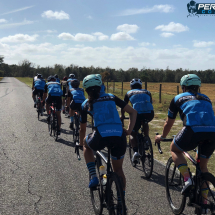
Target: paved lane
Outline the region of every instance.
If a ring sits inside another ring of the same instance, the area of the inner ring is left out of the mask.
[[[44,116],[41,121],[37,121],[37,114],[33,106],[33,102],[31,96],[31,89],[21,82],[14,78],[4,78],[0,84],[0,118],[1,122],[0,131],[0,214],[5,215],[20,214],[18,215],[49,214],[64,215],[68,214],[81,215],[85,215],[94,214],[91,204],[88,186],[88,172],[84,160],[82,151],[81,154],[82,160],[78,162],[72,146],[72,137],[69,128],[69,120],[63,116],[62,119],[62,134],[58,142],[55,142],[53,138],[48,135],[48,128]],[[164,167],[158,163],[156,163],[154,172],[151,180],[145,181],[143,172],[131,167],[127,152],[124,165],[127,181],[126,202],[128,210],[128,214],[172,214],[167,204],[164,185]],[[194,214],[186,209],[184,214]]]

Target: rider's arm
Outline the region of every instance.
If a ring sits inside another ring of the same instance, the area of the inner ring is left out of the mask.
[[[47,85],[45,85],[44,90],[45,88],[43,95],[43,100],[44,102],[47,96]]]
[[[164,125],[163,132],[162,136],[161,134],[162,138],[166,138],[166,137],[170,131],[175,121],[175,119],[172,119],[168,117]]]
[[[80,115],[80,145],[83,145],[83,141],[86,134],[87,117],[87,108],[86,108],[83,106],[81,106]]]
[[[34,88],[34,80],[33,78],[32,89],[33,91]]]
[[[129,101],[129,98],[127,94],[126,94],[124,98],[124,101],[127,105]],[[121,119],[124,119],[125,116],[124,115],[125,112],[122,108],[121,111]]]

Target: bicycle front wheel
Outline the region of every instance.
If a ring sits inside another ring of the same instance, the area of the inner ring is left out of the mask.
[[[120,180],[119,176],[115,173],[111,173],[109,183],[109,189],[107,190],[108,194],[108,205],[109,215],[126,215],[126,209],[124,196],[123,192],[122,183]]]
[[[149,179],[151,177],[153,170],[153,150],[151,141],[149,137],[150,136],[145,136],[141,142],[139,147],[139,151],[141,156],[141,160],[144,173],[146,178]]]
[[[202,173],[202,175],[200,185],[200,192],[197,198],[198,198],[197,203],[202,207],[200,208],[196,208],[196,211],[197,215],[203,214],[207,211],[210,214],[215,214],[215,178],[212,174],[207,172],[208,173]],[[208,189],[208,195],[207,195],[203,197],[201,191],[204,189]]]
[[[170,157],[167,163],[165,173],[165,181],[166,193],[167,199],[172,210],[174,214],[178,214],[177,215],[182,213],[185,207],[186,199],[185,195],[182,195],[181,192],[183,185],[183,178],[172,159],[172,157]]]
[[[91,200],[95,214],[98,215],[102,214],[103,208],[103,188],[102,181],[100,176],[99,167],[102,165],[101,160],[99,156],[96,156],[96,160],[95,162],[96,166],[97,174],[99,177],[99,184],[98,186],[94,188],[90,188]]]

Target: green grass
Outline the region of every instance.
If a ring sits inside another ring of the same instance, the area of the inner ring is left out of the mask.
[[[162,103],[159,103],[159,93],[155,92],[152,92],[153,105],[155,113],[154,119],[149,123],[150,132],[150,136],[153,146],[154,154],[154,158],[165,164],[171,155],[170,150],[170,142],[161,142],[161,146],[163,153],[162,155],[158,153],[157,146],[154,145],[154,138],[156,133],[162,134],[163,128],[164,123],[167,117],[168,109],[169,105],[171,101],[175,95],[166,94],[162,93],[162,99],[161,97]],[[180,119],[179,115],[178,115],[174,124],[167,138],[171,138],[173,134],[174,135],[175,135],[182,129],[183,125],[181,120]],[[122,99],[124,99],[124,95],[126,94],[128,90],[124,89],[122,95],[121,89],[117,89],[116,87],[113,93],[113,87],[112,89],[110,84],[109,86],[108,93],[112,93]],[[209,171],[213,174],[215,175],[215,156],[213,155],[209,161],[208,166]],[[32,87],[32,78],[16,78],[19,80],[23,82],[29,86]],[[194,170],[194,168],[188,160],[188,164],[191,169],[192,173]],[[125,128],[127,128],[128,124],[128,120],[125,120]],[[91,122],[91,117],[89,116],[87,121]],[[192,156],[196,156],[194,152],[190,152]],[[85,91],[85,96],[87,99],[87,95]],[[119,115],[121,115],[121,113],[119,110]],[[128,113],[124,115],[128,116]]]
[[[3,78],[4,77],[0,77],[0,82]]]

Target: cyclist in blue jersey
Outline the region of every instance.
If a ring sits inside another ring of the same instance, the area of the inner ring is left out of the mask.
[[[90,171],[91,180],[89,184],[89,188],[97,186],[99,182],[96,173],[95,166],[95,162],[94,155],[92,150],[101,150],[107,146],[114,146],[111,150],[111,154],[113,169],[123,180],[123,188],[125,191],[126,181],[122,166],[126,149],[126,135],[130,135],[134,127],[137,114],[135,110],[113,94],[107,94],[105,93],[101,95],[100,93],[102,81],[98,74],[93,74],[85,77],[83,81],[83,87],[86,91],[88,95],[88,99],[83,102],[81,107],[80,128],[80,145],[84,145],[84,155],[88,170]],[[125,111],[129,113],[130,117],[130,122],[127,130],[122,128],[122,124],[117,110],[116,105],[123,109]],[[85,137],[86,132],[87,118],[87,114],[89,114],[93,117],[94,121],[94,128],[93,132]]]
[[[165,123],[162,135],[157,135],[154,141],[159,142],[166,137],[174,123],[178,111],[183,122],[183,127],[181,131],[176,135],[170,147],[173,160],[184,178],[185,184],[181,192],[184,195],[192,187],[193,183],[190,176],[186,160],[183,155],[183,151],[188,151],[192,150],[196,148],[199,142],[204,142],[201,146],[201,152],[200,167],[202,172],[208,172],[207,165],[208,161],[210,157],[213,153],[215,149],[215,119],[211,101],[206,95],[198,93],[199,88],[201,85],[201,79],[197,75],[193,74],[189,74],[182,77],[180,82],[183,92],[173,98],[170,104],[168,113],[168,117]],[[202,190],[202,195],[207,197],[208,193],[207,189]]]
[[[71,81],[75,79],[75,75],[74,74],[70,74],[68,80],[67,81],[68,89],[71,89],[72,88],[71,83]]]
[[[45,87],[44,98],[45,102],[46,100],[46,110],[48,115],[47,120],[49,123],[50,119],[49,111],[50,103],[51,105],[54,101],[56,104],[56,114],[58,118],[58,135],[60,135],[61,121],[61,113],[62,101],[62,97],[63,93],[61,89],[61,84],[57,82],[56,83],[56,78],[53,76],[49,76],[48,79],[48,83],[46,83]],[[48,92],[48,96],[47,98],[47,94]]]
[[[70,123],[70,127],[73,131],[73,125],[74,115],[75,111],[80,111],[81,107],[81,104],[85,101],[84,90],[81,88],[79,88],[80,83],[77,79],[73,79],[71,82],[72,87],[68,92],[68,98],[70,105],[70,112],[69,110],[71,122]]]
[[[43,97],[44,89],[46,82],[43,78],[41,74],[38,74],[36,78],[35,76],[34,79],[32,87],[32,97],[34,101],[34,108],[36,108],[36,95],[39,94],[40,94],[41,100]]]
[[[154,117],[154,112],[152,102],[152,97],[150,92],[144,89],[142,89],[142,80],[136,78],[131,80],[130,84],[131,90],[127,92],[124,98],[124,101],[128,104],[130,100],[132,106],[137,112],[138,113],[135,126],[134,127],[133,131],[130,136],[130,139],[134,154],[132,158],[132,162],[137,162],[139,156],[137,142],[136,138],[138,130],[142,127],[140,126],[143,125],[143,131],[145,136],[149,136],[149,129],[148,122],[150,122]],[[125,118],[124,114],[124,110],[122,110],[121,113],[121,121]]]
[[[60,83],[60,79],[59,79],[57,74],[55,74],[54,77],[56,78],[56,82]]]

